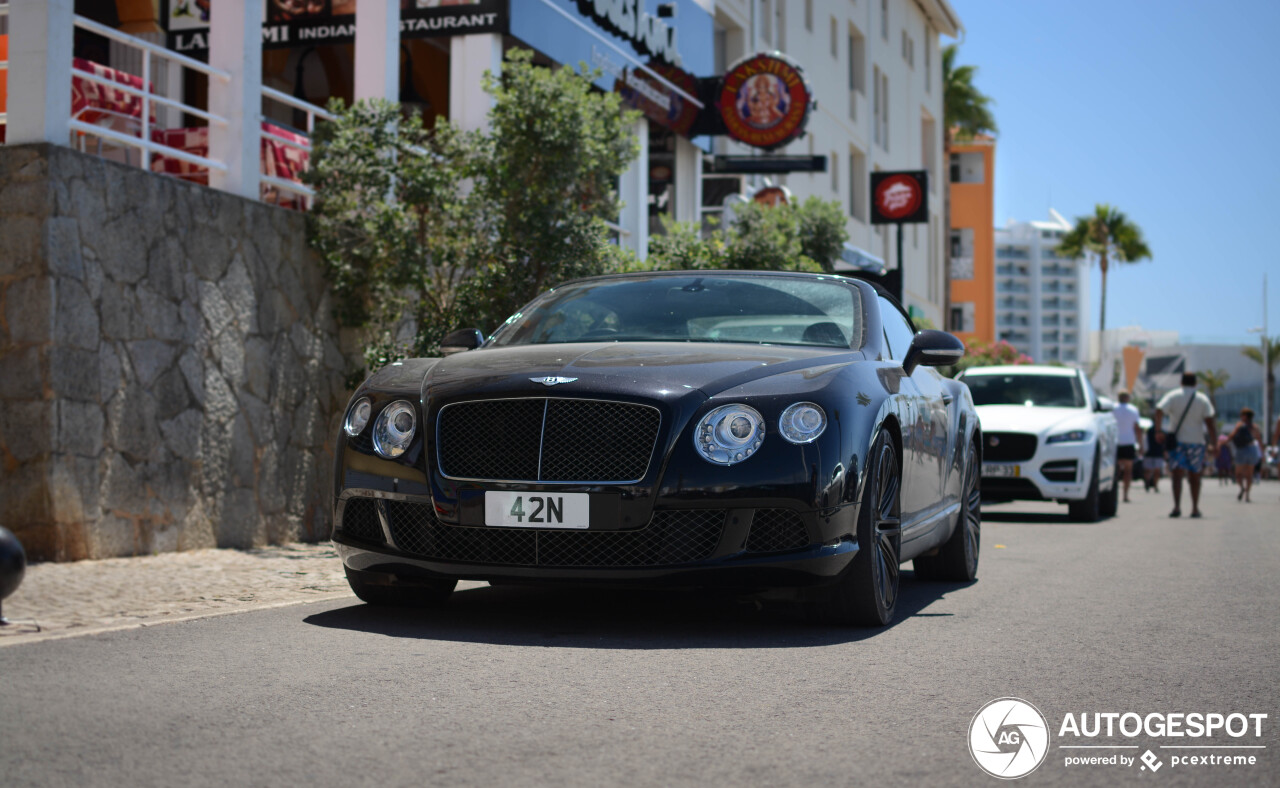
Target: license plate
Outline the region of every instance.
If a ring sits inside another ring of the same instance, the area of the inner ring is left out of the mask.
[[[982,463],[982,475],[988,477],[1020,477],[1020,466],[1015,464]]]
[[[589,525],[589,493],[566,493],[554,494],[519,492],[485,492],[485,523],[489,526],[526,528],[587,529]]]

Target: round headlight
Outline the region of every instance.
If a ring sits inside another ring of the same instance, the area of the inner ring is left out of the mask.
[[[780,432],[787,441],[797,444],[803,444],[811,442],[820,436],[825,429],[827,421],[824,411],[814,403],[802,402],[793,404],[784,410],[779,421]]]
[[[373,433],[374,448],[379,455],[391,459],[401,456],[407,449],[414,435],[416,428],[416,417],[413,405],[407,401],[399,400],[385,407],[378,416]]]
[[[368,423],[372,408],[370,398],[361,396],[349,409],[344,426],[347,436],[354,437],[360,434]]]
[[[748,406],[740,404],[720,406],[708,413],[698,424],[694,437],[696,449],[709,462],[722,465],[732,465],[749,457],[758,450],[764,439],[764,421],[759,412]]]

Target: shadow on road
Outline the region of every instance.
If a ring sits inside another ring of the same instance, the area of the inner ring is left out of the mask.
[[[964,589],[968,584],[913,581],[911,572],[904,571],[895,625],[878,629],[844,628],[809,622],[802,603],[705,591],[632,591],[522,586],[483,587],[456,592],[446,606],[439,610],[382,608],[358,604],[305,617],[308,624],[395,637],[504,645],[541,645],[574,648],[640,649],[805,647],[854,642],[873,637],[914,616],[950,616],[946,613],[921,612],[949,592]]]
[[[1097,523],[1084,523],[1071,520],[1069,516],[1065,511],[1061,514],[1036,512],[1000,511],[991,511],[984,509],[982,513],[982,521],[1001,522],[1011,522],[1023,524],[1083,525],[1093,525]]]

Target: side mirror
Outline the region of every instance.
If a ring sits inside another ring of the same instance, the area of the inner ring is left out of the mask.
[[[909,376],[917,366],[949,366],[957,363],[963,358],[965,350],[964,344],[958,338],[947,332],[929,329],[921,331],[915,335],[902,364],[904,370]]]
[[[1098,396],[1097,402],[1094,409],[1097,412],[1110,412],[1114,410],[1117,404],[1112,400],[1103,396]]]
[[[479,329],[470,328],[457,330],[446,335],[441,342],[441,353],[445,356],[477,348],[482,345],[485,340],[483,333]]]

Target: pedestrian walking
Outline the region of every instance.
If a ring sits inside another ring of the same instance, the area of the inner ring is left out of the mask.
[[[1165,434],[1165,417],[1168,413],[1170,429],[1167,443],[1174,501],[1170,517],[1181,517],[1182,479],[1188,478],[1192,509],[1190,516],[1197,519],[1203,515],[1198,507],[1202,472],[1205,464],[1206,437],[1211,446],[1217,431],[1214,421],[1215,410],[1209,398],[1196,390],[1197,378],[1193,372],[1186,372],[1181,379],[1181,387],[1166,393],[1158,403],[1154,421],[1157,437]]]
[[[1138,456],[1138,448],[1141,444],[1143,436],[1139,423],[1141,417],[1136,407],[1130,404],[1130,392],[1122,390],[1118,394],[1119,404],[1111,411],[1117,423],[1117,466],[1122,475],[1123,502],[1130,502],[1129,493],[1133,472],[1133,465]]]
[[[1228,486],[1234,480],[1233,469],[1233,455],[1228,433],[1224,432],[1218,436],[1216,443],[1215,462],[1215,474],[1219,481],[1219,486]]]
[[[1230,433],[1230,442],[1234,451],[1234,469],[1236,481],[1241,488],[1236,499],[1251,503],[1250,492],[1254,479],[1254,473],[1261,460],[1261,432],[1253,422],[1254,412],[1246,406],[1240,413],[1240,419]]]
[[[1164,470],[1166,460],[1165,441],[1163,436],[1157,437],[1154,423],[1146,432],[1146,447],[1143,460],[1144,478],[1147,490],[1152,490],[1159,492],[1158,484]]]

